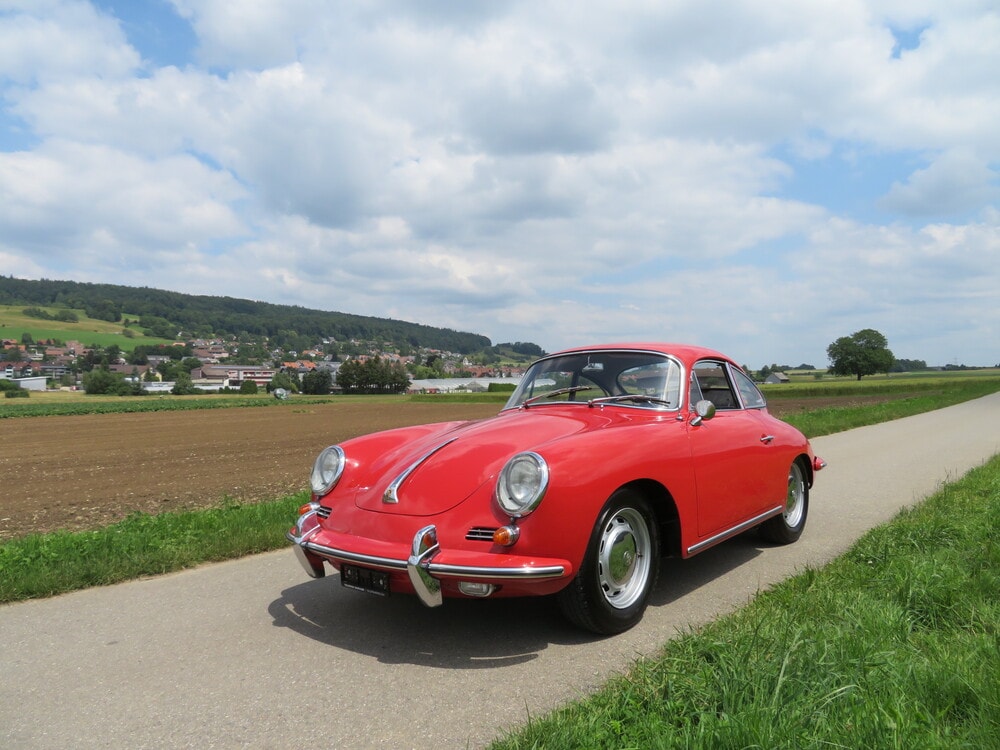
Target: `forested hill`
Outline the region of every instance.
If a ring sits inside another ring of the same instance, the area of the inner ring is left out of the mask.
[[[255,337],[266,336],[271,339],[307,337],[317,341],[321,338],[390,342],[398,345],[433,348],[460,353],[475,353],[491,346],[491,341],[485,336],[401,321],[333,312],[226,297],[191,295],[148,288],[51,280],[24,280],[0,275],[0,304],[12,305],[57,306],[84,310],[88,316],[111,321],[121,320],[123,316],[138,317],[141,326],[172,338],[179,330],[196,337],[248,334]]]

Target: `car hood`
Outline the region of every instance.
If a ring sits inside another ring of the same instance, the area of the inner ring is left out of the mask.
[[[417,433],[403,444],[372,457],[363,474],[357,477],[355,501],[358,507],[375,512],[422,516],[433,515],[446,511],[464,501],[485,484],[492,484],[508,459],[518,452],[540,449],[544,445],[596,427],[609,420],[597,410],[576,407],[572,410],[539,409],[506,412],[485,421],[442,425],[440,429]],[[355,448],[364,450],[365,442],[364,437],[351,446],[345,446],[349,461]]]

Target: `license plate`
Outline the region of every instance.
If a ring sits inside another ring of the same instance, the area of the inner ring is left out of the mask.
[[[389,574],[385,572],[356,566],[348,564],[342,564],[340,572],[341,583],[345,587],[382,596],[388,596],[390,592],[389,581]]]

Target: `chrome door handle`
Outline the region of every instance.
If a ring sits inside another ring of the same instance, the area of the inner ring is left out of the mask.
[[[765,435],[760,438],[760,442],[767,444],[771,442],[775,439],[775,435]]]

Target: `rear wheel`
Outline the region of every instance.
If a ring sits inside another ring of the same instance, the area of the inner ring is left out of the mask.
[[[612,634],[622,632],[634,626],[642,617],[659,572],[659,534],[653,513],[643,497],[632,490],[619,490],[610,499],[593,530],[581,568],[571,583],[557,595],[560,608],[568,619],[582,628],[601,634]]]
[[[776,516],[763,523],[760,527],[761,536],[768,541],[779,544],[788,544],[796,541],[800,536],[804,528],[808,512],[809,487],[801,464],[797,461],[790,466],[787,483],[786,503],[782,514]]]

